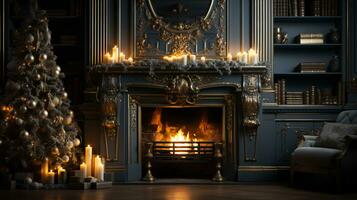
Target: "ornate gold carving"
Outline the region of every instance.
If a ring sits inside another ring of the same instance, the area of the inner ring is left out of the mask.
[[[260,124],[259,120],[260,98],[260,75],[243,75],[243,91],[242,95],[243,119],[243,125],[245,133],[243,134],[244,140],[244,153],[246,161],[256,161],[256,150],[257,130]]]
[[[210,30],[214,30],[216,34],[215,42],[212,41],[212,47],[208,50],[213,50],[215,45],[215,56],[222,56],[226,53],[225,30],[225,7],[226,3],[225,0],[212,0],[210,8],[206,15],[196,22],[192,23],[179,22],[175,24],[171,24],[156,14],[150,0],[146,1],[142,0],[137,0],[136,13],[137,11],[136,32],[136,56],[146,56],[150,54],[152,56],[158,56],[166,54],[166,52],[154,51],[153,50],[152,46],[147,43],[147,33],[144,27],[150,27],[154,30],[159,32],[160,39],[170,45],[170,47],[166,49],[172,54],[183,54],[192,53],[192,46],[197,45],[196,41],[204,35],[202,33]],[[203,53],[207,53],[207,49],[204,49]],[[180,9],[176,9],[177,14]]]
[[[117,84],[117,78],[113,77],[105,77],[106,80],[103,80],[104,84],[104,87],[102,87],[102,106],[103,120],[102,125],[104,129],[105,134],[104,135],[106,155],[107,160],[114,160],[114,161],[118,159],[118,135],[117,133],[119,124],[117,119],[118,113],[118,105],[121,99],[118,93],[119,91]]]

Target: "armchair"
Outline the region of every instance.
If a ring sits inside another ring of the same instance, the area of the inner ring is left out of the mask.
[[[326,123],[322,129],[320,136],[303,135],[301,140],[298,146],[292,154],[291,161],[291,182],[294,183],[294,176],[295,172],[325,174],[334,175],[337,186],[341,186],[342,180],[351,181],[344,178],[351,178],[357,174],[357,121],[357,110],[353,111],[344,111],[339,114],[336,120],[337,123]]]

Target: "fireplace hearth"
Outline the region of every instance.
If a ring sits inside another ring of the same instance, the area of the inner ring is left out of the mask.
[[[92,71],[100,76],[101,84],[101,96],[100,100],[102,104],[105,152],[107,160],[106,165],[107,171],[115,172],[116,181],[137,181],[149,174],[157,178],[198,178],[222,180],[221,173],[225,180],[237,180],[237,173],[240,159],[248,160],[254,162],[256,153],[256,131],[259,125],[258,117],[260,102],[260,77],[267,69],[263,66],[243,66],[232,68],[229,74],[221,74],[217,69],[202,67],[187,69],[163,68],[158,66],[152,75],[152,67],[138,66],[129,67],[119,65],[109,66],[98,66]]]

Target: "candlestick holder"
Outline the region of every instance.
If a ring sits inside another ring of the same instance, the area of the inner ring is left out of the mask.
[[[223,156],[221,152],[222,144],[223,143],[215,143],[215,152],[214,156],[216,161],[216,173],[213,178],[212,180],[215,182],[223,182],[224,179],[221,172],[222,166],[222,164],[221,164]]]
[[[153,158],[152,147],[153,147],[153,143],[148,143],[146,144],[147,148],[147,153],[145,155],[146,161],[147,159],[146,167],[147,171],[145,176],[141,179],[148,182],[154,182],[155,180],[154,176],[152,174],[151,169],[152,167],[151,162]]]

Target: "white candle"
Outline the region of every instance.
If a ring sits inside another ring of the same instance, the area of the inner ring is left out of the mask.
[[[119,51],[117,46],[114,46],[112,50],[112,52],[113,56],[112,54],[114,62],[118,62],[119,60]]]
[[[48,171],[48,176],[47,177],[49,178],[47,179],[49,184],[54,184],[55,178],[55,174],[51,169],[49,173]]]
[[[64,169],[60,166],[59,166],[57,171],[58,177],[58,184],[65,184],[66,182],[66,170]]]
[[[248,54],[244,51],[242,54],[242,62],[243,64],[247,64],[248,62]]]
[[[132,64],[133,62],[133,58],[131,57],[130,56],[127,60],[129,64]]]
[[[45,158],[42,163],[41,166],[41,179],[43,183],[47,182],[48,166],[48,158]]]
[[[80,166],[81,177],[81,181],[83,181],[84,177],[85,178],[87,174],[87,165],[83,162]]]
[[[94,160],[94,168],[95,166],[94,171],[94,178],[95,176],[98,180],[99,178],[99,173],[98,168],[99,170],[99,166],[101,163],[101,157],[100,159],[99,155],[97,155]]]
[[[202,55],[201,60],[204,64],[206,62],[206,58],[203,56]]]
[[[196,55],[191,54],[189,57],[190,58],[190,62],[194,64],[196,63]]]
[[[111,55],[108,53],[106,53],[104,57],[104,60],[105,64],[110,64],[111,62]]]
[[[248,64],[257,64],[257,56],[256,52],[252,49],[251,48],[248,52]]]
[[[100,181],[104,181],[104,165],[101,163],[99,163],[97,171],[98,175],[97,179]]]
[[[181,60],[182,58],[182,65],[186,66],[188,62],[188,55],[182,55]]]
[[[123,62],[125,59],[125,54],[121,52],[120,53],[119,58],[119,62]]]
[[[227,62],[232,62],[233,58],[232,54],[230,53],[228,53],[227,58]]]
[[[169,57],[167,58],[168,62],[172,63],[174,60],[174,58],[173,57]]]
[[[238,62],[242,62],[243,58],[243,54],[240,52],[238,52],[237,55],[237,60]]]
[[[87,166],[86,177],[91,176],[92,158],[92,148],[89,144],[85,149],[85,161]]]

